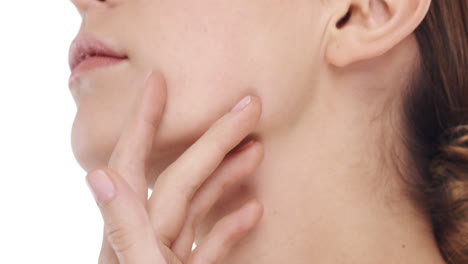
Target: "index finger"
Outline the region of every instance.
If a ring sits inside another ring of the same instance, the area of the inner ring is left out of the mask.
[[[165,108],[166,99],[167,93],[165,81],[161,73],[154,72],[150,72],[144,82],[144,86],[135,102],[133,109],[128,118],[123,131],[116,145],[109,161],[108,167],[113,169],[123,177],[141,199],[147,199],[147,193],[148,189],[146,181],[147,160],[151,152],[154,138]]]

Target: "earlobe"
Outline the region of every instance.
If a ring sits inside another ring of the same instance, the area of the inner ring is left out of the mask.
[[[337,3],[335,15],[329,24],[327,42],[325,52],[326,61],[331,64],[337,67],[344,67],[350,64],[374,58],[384,54],[390,50],[414,32],[426,15],[431,4],[431,0],[349,0]]]

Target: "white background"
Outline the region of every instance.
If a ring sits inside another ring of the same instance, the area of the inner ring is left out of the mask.
[[[85,183],[86,174],[76,162],[72,153],[70,135],[76,108],[68,87],[68,49],[71,41],[77,33],[81,22],[79,15],[69,0],[0,0],[0,166],[1,170],[0,195],[0,264],[21,263],[48,263],[87,264],[96,263],[102,237],[101,232],[102,222],[99,211]]]

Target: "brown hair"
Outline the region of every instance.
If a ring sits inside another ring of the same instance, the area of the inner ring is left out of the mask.
[[[405,122],[404,141],[411,158],[410,164],[418,172],[405,179],[408,193],[431,220],[434,234],[441,252],[447,263],[454,264],[468,264],[468,39],[468,0],[434,0],[425,19],[415,32],[420,52],[420,64],[412,86],[404,96],[403,112]]]

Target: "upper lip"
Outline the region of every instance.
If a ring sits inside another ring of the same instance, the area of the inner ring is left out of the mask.
[[[112,48],[108,45],[101,41],[95,38],[90,36],[77,36],[72,42],[70,46],[69,55],[69,65],[72,72],[82,61],[83,61],[89,57],[96,56],[112,57],[116,58],[127,59],[127,57],[124,53]]]

